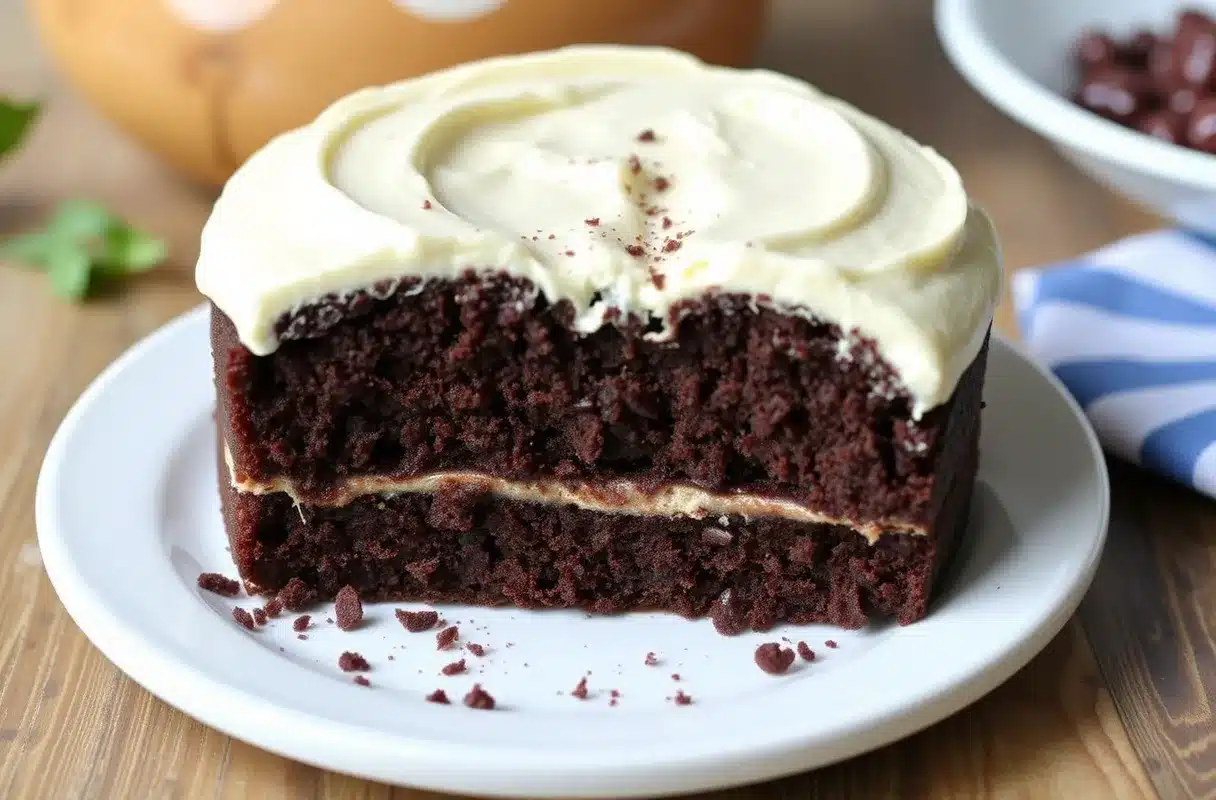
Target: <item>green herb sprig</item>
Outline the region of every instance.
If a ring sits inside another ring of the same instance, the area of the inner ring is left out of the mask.
[[[163,241],[133,228],[98,204],[90,201],[70,200],[61,204],[44,230],[16,237],[0,244],[0,257],[45,270],[55,293],[70,300],[83,300],[95,286],[97,279],[114,279],[144,272],[160,264],[166,256],[166,247]]]
[[[96,202],[71,200],[61,204],[43,230],[19,236],[0,243],[0,259],[10,260],[43,270],[47,275],[56,294],[74,301],[84,300],[99,282],[144,272],[160,264],[166,257],[167,250],[164,241],[137,230]],[[38,116],[41,107],[37,102],[19,103],[0,97],[0,159],[15,150]]]
[[[16,149],[39,114],[41,106],[38,102],[19,103],[0,97],[0,160]]]

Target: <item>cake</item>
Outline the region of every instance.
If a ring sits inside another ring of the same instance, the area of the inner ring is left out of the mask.
[[[976,474],[986,352],[1002,274],[995,235],[948,162],[889,126],[797,80],[765,71],[718,68],[661,48],[581,46],[478,62],[348,96],[306,126],[271,141],[231,177],[204,228],[196,278],[211,306],[221,499],[231,554],[249,592],[330,598],[348,584],[365,600],[576,608],[599,613],[656,610],[711,617],[722,632],[763,629],[781,621],[859,626],[874,618],[921,619],[965,528]]]

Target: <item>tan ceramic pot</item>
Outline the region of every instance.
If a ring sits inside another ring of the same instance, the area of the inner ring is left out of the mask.
[[[748,62],[760,36],[766,0],[30,0],[41,35],[67,76],[103,113],[181,170],[208,184],[221,184],[246,157],[277,133],[308,121],[333,100],[359,87],[385,83],[472,59],[583,42],[660,44],[684,49],[713,62],[735,65]]]

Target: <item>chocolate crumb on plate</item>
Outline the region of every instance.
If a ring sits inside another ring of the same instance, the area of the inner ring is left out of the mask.
[[[755,663],[766,673],[776,675],[785,673],[793,662],[795,658],[794,651],[783,647],[775,641],[759,645],[754,654]]]
[[[831,649],[836,649],[838,646],[837,642],[833,640],[825,640],[825,646]]]
[[[457,661],[447,664],[441,669],[441,673],[446,676],[456,675],[465,672],[467,668],[465,659],[461,659]]]
[[[637,137],[638,142],[654,142],[657,138],[653,129],[645,129]]]
[[[676,705],[684,706],[692,704],[692,697],[681,690],[678,690],[674,698],[674,701]]]
[[[365,671],[370,670],[370,665],[362,655],[355,652],[347,651],[342,653],[338,660],[338,664],[341,669],[346,672]]]
[[[400,623],[408,632],[415,633],[429,630],[439,622],[439,614],[434,611],[409,611],[402,609],[395,609],[395,616]]]
[[[654,652],[647,652],[644,663],[648,666],[657,666],[659,662]]]
[[[810,662],[815,660],[815,654],[804,640],[797,643],[797,651],[799,656],[804,660]]]
[[[310,615],[301,615],[294,620],[292,626],[296,632],[303,632],[309,627],[311,618]]]
[[[268,620],[266,612],[261,607],[255,607],[252,611],[252,616],[256,625],[258,626],[262,626],[266,624]]]
[[[292,577],[277,594],[277,598],[288,611],[302,611],[315,601],[315,593],[311,587],[298,577]]]
[[[226,597],[233,597],[240,593],[240,585],[238,581],[217,573],[203,573],[198,576],[197,581],[199,588]]]
[[[276,598],[273,598],[265,604],[264,609],[265,612],[268,617],[273,618],[278,617],[281,613],[283,609],[283,605],[281,601]]]
[[[239,624],[248,630],[253,631],[255,627],[254,619],[248,611],[239,606],[232,609],[232,618]]]
[[[572,696],[581,700],[586,700],[589,694],[586,677],[580,679],[580,680],[576,686],[571,692]]]
[[[338,627],[344,631],[351,631],[356,629],[361,625],[363,618],[363,611],[362,604],[357,591],[352,586],[348,585],[338,591],[335,600],[335,611]]]
[[[443,629],[436,635],[437,649],[441,650],[448,649],[457,639],[459,635],[459,630],[457,626],[453,625]]]
[[[474,684],[471,690],[464,696],[463,701],[464,705],[472,709],[487,710],[493,710],[495,707],[495,699],[478,684]]]
[[[307,640],[308,638],[309,637],[305,634],[301,633],[297,635],[296,639],[301,640]]]
[[[670,676],[673,681],[680,681],[681,677],[679,673],[674,673]]]
[[[428,702],[440,704],[450,704],[450,701],[443,689],[437,689],[425,697]]]
[[[483,645],[475,643],[468,643],[466,648],[469,652],[478,657],[484,657],[486,651]]]
[[[369,680],[365,677],[361,675],[354,676],[354,682],[359,685],[364,687],[368,687],[371,685]]]

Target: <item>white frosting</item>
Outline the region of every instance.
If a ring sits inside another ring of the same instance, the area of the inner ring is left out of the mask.
[[[233,322],[244,345],[260,356],[276,349],[275,323],[282,315],[326,294],[348,292],[403,275],[447,279],[468,270],[500,270],[532,281],[550,301],[571,301],[580,333],[598,329],[610,308],[665,319],[673,304],[714,291],[746,293],[784,311],[816,317],[873,340],[881,356],[898,372],[918,414],[945,401],[982,343],[1002,284],[999,252],[989,221],[969,204],[957,172],[940,156],[873,118],[798,81],[772,73],[710,67],[686,55],[663,49],[584,46],[482,61],[344,98],[306,127],[278,137],[250,159],[230,180],[203,232],[197,284]]]

